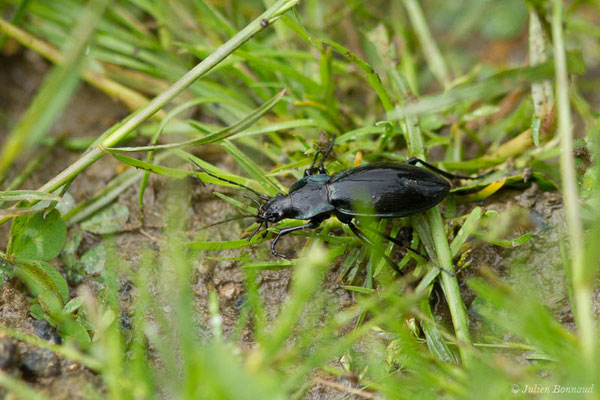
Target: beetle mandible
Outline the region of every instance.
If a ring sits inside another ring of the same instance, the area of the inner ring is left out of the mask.
[[[248,240],[260,231],[263,225],[268,229],[268,223],[277,223],[286,218],[309,221],[305,224],[281,229],[271,244],[271,253],[277,257],[288,258],[274,249],[280,238],[297,230],[317,228],[324,220],[334,216],[347,225],[358,238],[369,245],[374,245],[361,230],[351,221],[356,217],[365,216],[379,218],[400,218],[428,210],[442,201],[447,195],[451,187],[450,183],[441,176],[451,179],[475,179],[480,178],[449,174],[418,158],[412,158],[403,163],[381,162],[366,164],[343,171],[331,176],[325,171],[324,162],[332,150],[335,140],[335,135],[324,153],[320,148],[316,153],[309,168],[305,172],[303,178],[291,185],[287,194],[278,193],[274,198],[263,195],[248,187],[212,174],[196,164],[202,172],[219,180],[241,187],[258,195],[263,201],[254,217],[259,225]],[[422,256],[420,252],[402,245],[397,239],[377,231],[373,232]],[[315,168],[316,161],[323,152],[319,166]],[[427,169],[416,167],[417,163],[423,164]],[[384,256],[388,262],[397,267],[388,257]]]

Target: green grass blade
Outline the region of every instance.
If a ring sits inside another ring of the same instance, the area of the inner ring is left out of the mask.
[[[65,202],[61,197],[56,195],[38,191],[34,190],[11,190],[9,191],[0,191],[0,201],[31,201],[36,200],[45,201],[43,200],[50,201]]]
[[[125,152],[130,152],[153,151],[166,149],[170,149],[203,145],[216,142],[221,141],[231,136],[244,130],[253,124],[268,111],[275,106],[285,93],[284,89],[275,96],[258,108],[233,125],[212,133],[201,138],[191,140],[183,142],[163,145],[159,145],[135,147],[105,148],[105,150],[112,153]]]

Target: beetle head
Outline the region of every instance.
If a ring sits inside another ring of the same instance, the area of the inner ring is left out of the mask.
[[[278,193],[276,196],[271,198],[265,203],[259,207],[257,217],[257,222],[263,221],[267,221],[273,223],[279,222],[285,218],[289,217],[291,213],[291,205],[289,196]]]

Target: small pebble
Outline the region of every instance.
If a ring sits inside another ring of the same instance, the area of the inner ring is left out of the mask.
[[[46,320],[34,320],[33,323],[35,333],[37,336],[54,344],[62,344],[62,339],[58,334],[55,328],[50,325]]]
[[[50,350],[44,349],[36,349],[24,354],[21,361],[21,368],[26,376],[27,375],[37,377],[46,377],[57,376],[60,372],[60,364],[58,356]]]

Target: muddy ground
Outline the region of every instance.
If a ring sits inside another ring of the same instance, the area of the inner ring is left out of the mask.
[[[460,276],[465,302],[470,307],[475,295],[465,286],[466,279],[478,275],[481,268],[489,267],[511,284],[526,285],[523,289],[534,289],[561,322],[572,329],[574,325],[569,306],[560,253],[559,242],[565,236],[560,195],[556,192],[542,192],[534,185],[526,190],[504,190],[480,204],[486,209],[504,210],[510,208],[518,217],[511,232],[506,232],[511,238],[531,230],[535,234],[530,242],[515,249],[506,249],[473,239],[470,265]],[[86,398],[86,387],[101,385],[101,380],[90,371],[53,353],[4,335],[0,339],[0,368],[23,379],[53,398],[65,399]],[[153,176],[145,196],[144,210],[140,209],[137,200],[139,185],[135,185],[120,195],[118,202],[130,210],[125,226],[116,234],[116,243],[123,258],[134,270],[140,263],[140,248],[156,248],[162,225],[166,179]],[[11,128],[28,105],[48,68],[48,64],[32,52],[24,51],[0,58],[0,108],[4,114],[0,126],[0,142],[4,140]],[[244,276],[235,261],[198,260],[197,279],[193,286],[200,320],[208,321],[207,301],[210,291],[216,289],[219,294],[225,332],[229,332],[237,319],[244,290],[243,286]],[[83,83],[64,115],[52,130],[54,135],[66,134],[73,137],[96,136],[129,113],[124,107]],[[0,324],[57,343],[61,339],[46,322],[35,320],[29,315],[29,300],[22,286],[12,279],[0,286]],[[193,188],[190,194],[190,231],[233,213],[231,207],[211,194],[213,188],[190,183]],[[105,157],[91,167],[75,180],[69,192],[76,202],[89,198],[119,172],[119,165],[113,158]],[[261,271],[260,290],[270,316],[275,316],[286,296],[293,270]],[[27,183],[24,188],[36,189],[77,159],[80,155],[57,146]],[[352,296],[336,281],[337,273],[335,265],[329,272],[324,289],[333,294],[342,309],[353,303]],[[346,398],[347,394],[316,384],[307,394],[307,398],[322,399]],[[75,254],[79,257],[102,242],[102,236],[85,233]],[[131,303],[136,290],[124,276],[121,281],[122,302],[126,306]],[[287,238],[281,242],[280,251],[290,254],[302,244],[302,238]],[[213,231],[214,239],[238,239],[232,232],[238,225]],[[220,155],[207,159],[225,170],[234,168],[232,160]],[[435,304],[438,319],[449,321],[445,304]],[[246,331],[242,338],[243,347],[252,347],[252,332]],[[0,226],[0,243],[7,243],[8,223]],[[18,160],[12,174],[16,175],[28,160]],[[257,246],[250,251],[258,252],[265,258],[266,246]],[[471,310],[474,329],[479,323],[476,315]],[[225,257],[238,255],[235,251],[218,254]],[[125,312],[121,319],[125,327],[129,317]],[[79,229],[77,225],[70,228],[70,236]],[[59,261],[56,265],[64,270],[65,264]],[[91,283],[86,276],[81,284]],[[597,294],[596,305],[600,304],[600,295]],[[72,285],[73,295],[77,287]]]

